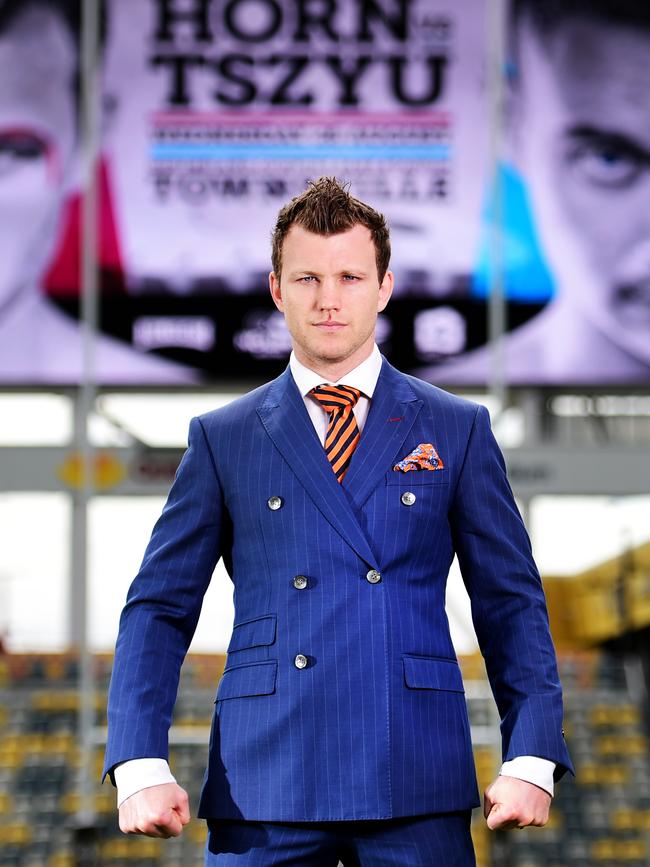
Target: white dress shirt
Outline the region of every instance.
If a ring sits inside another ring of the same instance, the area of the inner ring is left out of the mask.
[[[328,419],[327,414],[317,402],[309,397],[309,392],[315,387],[325,382],[332,385],[344,384],[355,388],[363,393],[353,409],[360,433],[364,426],[382,365],[382,358],[376,343],[369,357],[348,373],[335,382],[325,381],[322,375],[304,366],[292,351],[289,362],[291,373],[305,404],[307,411],[321,442],[324,444]],[[129,797],[144,788],[176,781],[166,760],[159,758],[142,758],[128,761],[116,767],[114,773],[117,790],[118,806]],[[553,795],[554,787],[553,780],[554,762],[536,756],[521,756],[503,763],[499,773],[532,783]]]
[[[353,410],[359,431],[363,430],[382,364],[382,358],[376,343],[369,357],[347,374],[335,382],[326,382],[331,385],[343,384],[353,387],[362,393]],[[292,351],[289,362],[291,373],[305,404],[307,411],[321,441],[324,445],[328,422],[328,415],[317,402],[308,393],[315,387],[325,383],[323,376],[304,366]]]

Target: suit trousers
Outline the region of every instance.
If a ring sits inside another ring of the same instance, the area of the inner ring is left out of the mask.
[[[272,822],[222,819],[208,820],[208,835],[205,854],[205,867],[286,867],[336,867],[340,861],[345,867],[464,867],[475,867],[476,862],[470,832],[471,810],[439,814],[427,814],[404,818],[352,821],[303,822]]]

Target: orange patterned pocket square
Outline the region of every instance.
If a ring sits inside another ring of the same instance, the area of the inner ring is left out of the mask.
[[[432,444],[426,443],[421,443],[412,452],[394,466],[392,470],[404,472],[427,470],[433,471],[443,469],[444,465],[436,450]]]

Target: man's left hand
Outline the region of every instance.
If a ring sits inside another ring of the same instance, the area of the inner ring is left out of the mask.
[[[489,830],[503,830],[533,826],[542,827],[548,822],[551,797],[545,790],[529,782],[505,775],[499,775],[486,789],[484,795],[484,813]]]

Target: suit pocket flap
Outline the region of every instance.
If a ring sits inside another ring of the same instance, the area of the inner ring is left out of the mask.
[[[443,690],[464,693],[464,688],[460,669],[457,661],[431,657],[405,656],[403,657],[405,682],[408,687],[418,689],[430,689]]]
[[[275,690],[277,667],[277,659],[263,662],[241,665],[225,669],[217,690],[216,701],[248,696],[272,694]]]
[[[242,622],[234,626],[228,649],[228,653],[258,646],[270,645],[274,643],[276,632],[276,615],[272,614]]]

